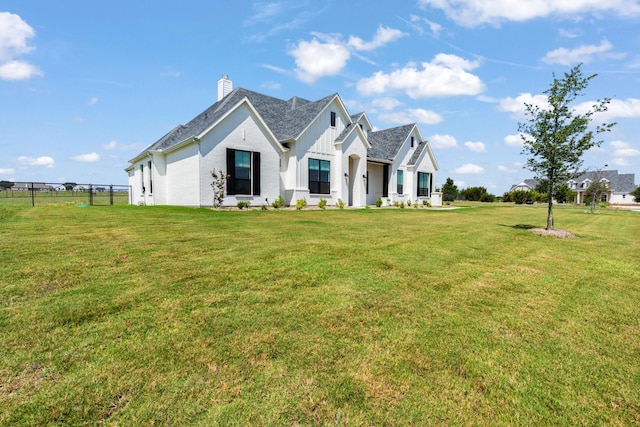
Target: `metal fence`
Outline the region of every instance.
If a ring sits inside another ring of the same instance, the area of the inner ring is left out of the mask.
[[[130,204],[131,200],[130,186],[124,185],[83,184],[35,182],[13,182],[1,181],[0,186],[0,204],[20,204],[33,206],[51,204],[68,204],[94,206],[108,206]]]

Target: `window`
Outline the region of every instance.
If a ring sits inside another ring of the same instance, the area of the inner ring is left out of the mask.
[[[144,194],[146,190],[144,184],[144,166],[142,163],[140,166],[141,185],[142,193]]]
[[[429,174],[427,173],[419,172],[418,175],[418,191],[417,195],[420,196],[429,196]]]
[[[149,179],[150,194],[154,193],[153,192],[153,177],[152,166],[152,162],[150,161],[148,161]]]
[[[402,170],[398,170],[397,173],[397,193],[399,194],[403,194],[403,172]]]
[[[260,195],[260,153],[230,149],[227,149],[227,172],[229,176],[227,179],[227,195]]]
[[[309,159],[309,191],[313,194],[330,194],[330,161],[326,160],[313,159]]]
[[[414,138],[412,135],[411,138],[410,145],[412,149],[414,146]]]
[[[336,125],[336,114],[335,112],[331,112],[330,115],[330,125],[331,127],[335,127]]]

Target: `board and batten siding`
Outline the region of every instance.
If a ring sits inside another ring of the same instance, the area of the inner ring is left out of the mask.
[[[235,110],[213,129],[203,137],[200,143],[200,204],[200,206],[213,206],[213,192],[211,170],[227,172],[226,153],[227,148],[238,150],[260,153],[260,194],[248,195],[225,195],[223,206],[235,206],[239,200],[248,200],[251,206],[259,206],[272,203],[280,194],[280,155],[276,142],[271,139],[266,129],[250,109],[245,104]]]

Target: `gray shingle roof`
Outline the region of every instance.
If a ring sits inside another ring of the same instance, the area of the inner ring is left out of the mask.
[[[185,140],[198,136],[231,110],[235,106],[245,98],[251,103],[276,138],[282,143],[297,139],[306,128],[338,94],[331,94],[314,102],[295,96],[287,101],[241,88],[236,88],[221,100],[213,104],[186,124],[177,126],[145,150],[166,150]],[[393,160],[415,126],[414,123],[369,133],[368,140],[372,147],[368,154],[370,158],[389,160]],[[354,128],[365,112],[350,115],[353,123],[348,124],[338,137],[338,141],[343,140]],[[409,164],[415,163],[426,144],[421,142],[415,151]]]
[[[632,191],[637,187],[635,184],[635,174],[619,174],[617,170],[604,170],[600,171],[590,171],[572,179],[578,184],[588,179],[592,182],[598,180],[605,179],[609,181],[609,187],[611,191],[624,193],[628,193]],[[539,180],[535,179],[525,179],[524,182],[533,189],[537,186]]]
[[[600,171],[589,171],[573,179],[577,184],[587,179],[594,181],[604,179],[608,180],[611,191],[620,192],[632,192],[636,187],[635,182],[635,174],[619,174],[617,170],[604,170]]]
[[[210,106],[185,125],[178,126],[147,148],[147,150],[165,150],[184,140],[199,135],[228,112],[238,103],[246,97],[251,103],[278,140],[282,142],[297,138],[300,134],[337,94],[333,94],[313,102],[298,97],[294,97],[287,101],[261,94],[241,88],[237,88],[230,93],[226,97]]]
[[[416,148],[412,156],[408,162],[408,165],[415,165],[420,155],[424,149],[427,145],[427,141],[421,141]]]
[[[368,133],[368,139],[373,148],[368,152],[368,157],[387,160],[393,160],[397,154],[402,144],[404,143],[415,126],[415,124],[410,124],[392,128]]]

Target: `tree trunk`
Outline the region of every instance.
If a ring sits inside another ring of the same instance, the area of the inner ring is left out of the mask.
[[[546,229],[551,231],[554,227],[553,212],[553,200],[554,184],[552,180],[550,178],[549,182],[548,195],[548,211],[547,224]]]

